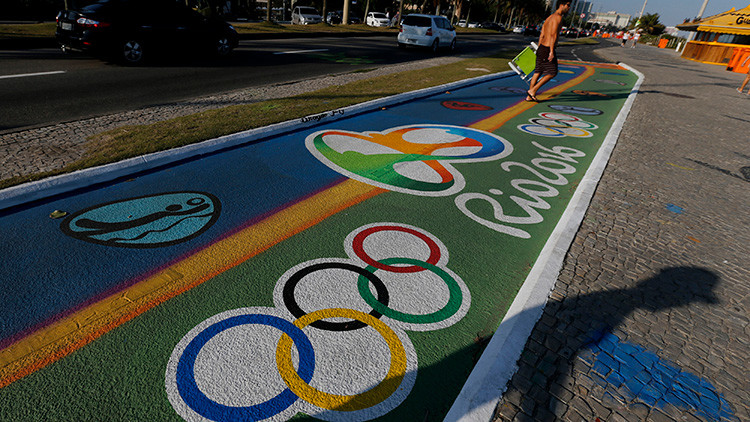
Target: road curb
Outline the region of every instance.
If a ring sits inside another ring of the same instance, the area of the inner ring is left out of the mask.
[[[229,135],[177,148],[136,157],[113,163],[26,183],[0,190],[0,211],[59,195],[111,182],[140,173],[236,147],[265,140],[297,130],[306,129],[341,119],[433,95],[451,89],[455,89],[509,76],[516,74],[510,70],[490,75],[486,75],[415,91],[404,93],[321,113]]]
[[[520,357],[527,340],[540,317],[556,282],[565,257],[584,218],[597,187],[611,156],[644,77],[642,73],[623,63],[617,63],[639,76],[637,81],[565,210],[506,314],[468,378],[444,421],[485,422],[492,420],[495,409],[518,367],[516,363]]]

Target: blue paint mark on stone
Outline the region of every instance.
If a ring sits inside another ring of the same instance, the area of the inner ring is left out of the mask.
[[[677,214],[682,214],[684,210],[683,208],[676,205],[670,203],[666,205],[666,209]]]
[[[585,361],[591,362],[593,371],[603,377],[605,383],[604,387],[610,386],[628,402],[640,402],[652,407],[663,408],[668,405],[687,410],[710,421],[738,421],[730,405],[709,381],[682,370],[673,363],[667,361],[640,346],[621,341],[618,337],[609,332],[597,332],[581,351]]]

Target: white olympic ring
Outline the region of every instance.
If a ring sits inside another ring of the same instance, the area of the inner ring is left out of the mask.
[[[593,133],[588,130],[598,129],[598,126],[592,123],[583,120],[578,117],[560,113],[546,112],[539,114],[540,118],[535,118],[529,119],[530,124],[523,124],[516,127],[522,131],[534,135],[548,137],[574,137],[587,138],[593,136]]]
[[[317,259],[294,266],[279,279],[274,290],[274,308],[261,307],[243,308],[223,312],[205,320],[189,331],[175,347],[167,366],[165,383],[168,399],[177,413],[187,420],[223,420],[229,418],[248,420],[286,420],[300,412],[328,421],[370,420],[390,412],[405,400],[414,385],[418,368],[416,351],[405,330],[429,331],[447,327],[461,320],[470,307],[470,292],[461,278],[447,268],[448,252],[444,244],[428,232],[416,227],[398,223],[376,223],[357,228],[348,235],[344,245],[349,259]],[[295,288],[306,293],[298,306],[293,296]],[[341,372],[353,373],[351,379],[341,379]]]

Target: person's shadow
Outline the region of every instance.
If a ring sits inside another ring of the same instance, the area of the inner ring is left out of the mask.
[[[693,267],[676,267],[662,270],[658,275],[641,281],[633,288],[614,288],[582,295],[571,294],[560,300],[550,299],[526,344],[516,372],[496,409],[494,420],[569,420],[605,420],[612,410],[611,406],[620,407],[621,415],[634,414],[645,420],[651,409],[673,405],[682,411],[700,415],[712,420],[735,420],[730,406],[715,390],[711,384],[660,359],[655,352],[623,341],[624,334],[617,335],[619,326],[638,309],[651,313],[698,303],[719,304],[713,292],[720,279],[716,274],[705,269]],[[593,400],[580,400],[579,395],[592,397],[609,395],[610,407],[599,408]],[[586,373],[591,382],[573,382],[573,371]],[[680,346],[664,344],[664,348]]]

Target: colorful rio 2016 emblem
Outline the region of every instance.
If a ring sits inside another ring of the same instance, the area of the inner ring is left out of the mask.
[[[152,248],[171,245],[183,242],[198,236],[214,224],[219,216],[221,208],[220,201],[212,194],[197,192],[172,192],[132,198],[98,205],[77,212],[67,217],[61,224],[61,231],[74,238],[97,244],[130,248]]]
[[[407,331],[429,332],[449,327],[458,322],[469,312],[472,296],[464,281],[448,268],[449,259],[447,247],[432,234],[417,227],[388,221],[362,226],[350,232],[343,243],[348,258],[324,258],[303,262],[292,267],[279,278],[273,292],[274,307],[246,307],[222,312],[199,323],[177,343],[165,370],[165,386],[168,399],[177,413],[188,421],[262,420],[285,421],[299,413],[328,421],[365,421],[385,415],[400,405],[409,395],[416,381],[419,357]]]
[[[353,179],[392,191],[424,196],[446,196],[460,191],[466,185],[463,176],[450,164],[491,161],[505,157],[512,152],[512,146],[507,140],[491,133],[466,127],[432,124],[420,124],[393,128],[380,132],[352,132],[341,130],[327,130],[314,133],[306,138],[306,146],[313,155],[330,168]]]

